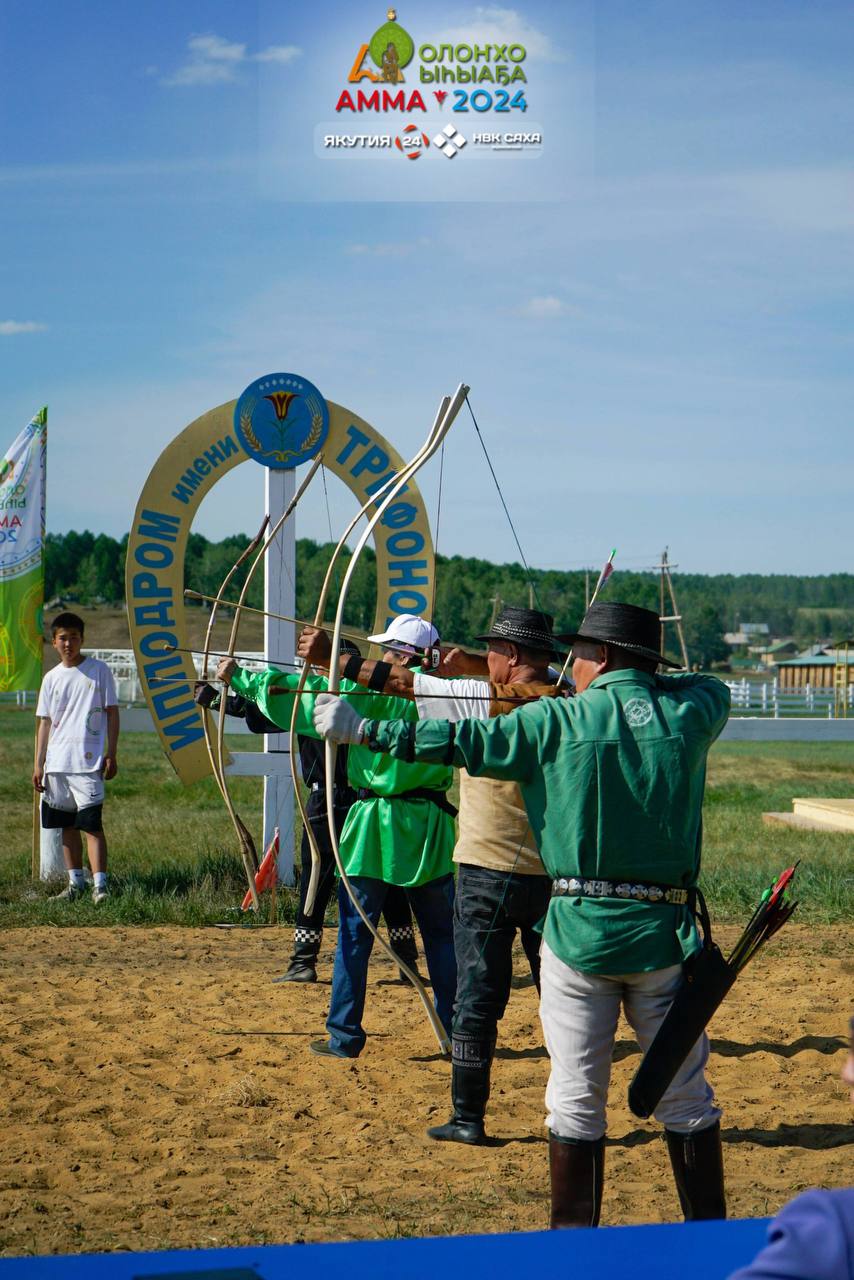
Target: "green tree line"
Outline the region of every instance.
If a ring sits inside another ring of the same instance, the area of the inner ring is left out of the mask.
[[[801,645],[854,633],[854,575],[708,575],[676,573],[674,581],[691,661],[706,666],[729,656],[722,635],[740,622],[766,622],[774,635],[793,636]],[[532,570],[530,582],[523,566],[517,563],[498,565],[472,557],[437,557],[437,589],[433,615],[443,637],[467,645],[488,626],[497,603],[538,606],[554,616],[557,631],[570,631],[584,613],[586,581],[584,571]],[[48,535],[45,545],[46,599],[60,598],[86,605],[101,603],[120,605],[124,602],[124,567],[127,539],[73,531]],[[214,542],[198,534],[189,535],[184,585],[205,594],[215,595],[226,572],[250,540],[242,533]],[[296,597],[298,617],[312,617],[333,546],[300,538],[296,552]],[[369,549],[358,567],[348,598],[346,622],[355,629],[371,629],[375,610],[375,559]],[[603,595],[658,610],[660,585],[657,573],[621,572],[618,566]],[[259,608],[263,603],[263,584],[259,573],[251,588],[247,602]],[[236,593],[240,588],[239,576],[231,588]]]

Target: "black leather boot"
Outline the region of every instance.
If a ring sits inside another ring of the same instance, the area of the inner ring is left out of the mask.
[[[447,1124],[428,1128],[428,1136],[439,1141],[452,1141],[473,1145],[484,1145],[487,1141],[484,1126],[484,1117],[490,1090],[490,1073],[496,1040],[482,1040],[455,1034],[452,1038],[452,1065],[451,1090],[453,1113]]]
[[[294,948],[287,971],[272,981],[277,984],[288,982],[313,983],[317,981],[316,963],[322,937],[322,930],[312,930],[296,928],[294,936]]]
[[[683,1215],[686,1221],[726,1218],[726,1208],[720,1125],[718,1121],[712,1126],[688,1136],[665,1130],[667,1145]]]
[[[551,1193],[550,1229],[599,1226],[604,1176],[604,1137],[598,1140],[585,1140],[562,1137],[549,1130],[549,1150]]]

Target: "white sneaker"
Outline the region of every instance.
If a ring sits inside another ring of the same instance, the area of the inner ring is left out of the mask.
[[[65,889],[57,894],[50,896],[49,900],[70,902],[78,899],[83,896],[84,891],[82,888],[69,884]]]
[[[92,900],[95,905],[99,904],[109,899],[110,895],[108,889],[104,888],[94,887],[92,891]]]

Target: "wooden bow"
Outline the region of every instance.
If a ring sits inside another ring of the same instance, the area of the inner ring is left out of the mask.
[[[255,885],[255,872],[258,866],[257,852],[251,835],[238,816],[231,796],[224,766],[224,733],[227,686],[222,694],[217,731],[217,757],[222,796],[237,835],[252,902],[252,908],[256,911],[260,908]],[[247,574],[236,604],[225,657],[233,658],[236,649],[239,626],[245,600],[254,576],[270,546],[288,519],[292,514],[322,463],[322,454],[318,454],[307,474],[279,519],[259,548]],[[245,552],[242,561],[247,558]]]
[[[437,452],[464,402],[470,388],[461,383],[450,402],[443,400],[439,413],[427,438],[412,460],[402,468],[376,506],[352,553],[341,587],[335,619],[330,660],[329,691],[337,694],[340,689],[339,661],[343,618],[348,590],[360,556],[373,532],[390,505],[423,465]],[[326,794],[327,818],[331,845],[341,881],[358,914],[377,942],[407,977],[418,993],[442,1052],[447,1055],[451,1050],[450,1039],[418,974],[401,960],[390,945],[380,935],[354,893],[342,861],[335,822],[334,801],[334,779],[337,745],[327,739],[325,746]]]
[[[358,523],[394,486],[398,478],[397,474],[392,476],[373,494],[369,497],[347,526],[335,547],[322,584],[314,617],[314,628],[323,628],[323,621],[335,567],[348,539]],[[295,754],[292,749],[290,758],[295,800],[301,816],[309,845],[311,858],[311,869],[304,907],[305,912],[310,915],[314,909],[321,868],[322,858],[318,844],[302,798],[297,774]],[[301,673],[293,703],[290,726],[292,743],[296,732],[296,722],[301,695],[304,691],[310,667],[306,664]],[[419,458],[437,430],[450,405],[450,399],[446,396],[442,401],[428,440],[415,457]]]
[[[265,515],[258,532],[227,572],[217,593],[213,598],[204,641],[201,679],[208,680],[210,672],[210,663],[212,636],[219,607],[224,603],[223,596],[232,580],[240,568],[252,555],[261,543],[270,517]],[[222,758],[216,755],[211,729],[209,708],[202,707],[203,728],[206,747],[213,775],[223,800],[228,809],[239,838],[241,848],[247,847],[257,866],[257,857],[251,835],[233,805],[229,808],[230,800],[222,769]],[[221,695],[224,703],[228,692],[224,688]]]

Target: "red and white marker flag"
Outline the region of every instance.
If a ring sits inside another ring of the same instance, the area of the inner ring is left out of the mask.
[[[277,882],[277,864],[279,852],[279,830],[276,826],[273,838],[270,843],[255,875],[255,887],[257,893],[274,888]],[[242,903],[242,910],[247,911],[252,903],[251,893],[247,891]]]

